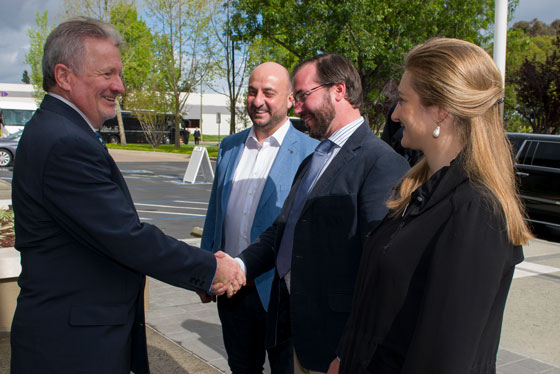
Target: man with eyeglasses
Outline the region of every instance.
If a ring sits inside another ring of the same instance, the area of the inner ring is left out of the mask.
[[[385,202],[392,188],[408,168],[407,162],[373,134],[360,112],[362,93],[360,77],[353,65],[344,57],[333,54],[322,54],[297,64],[292,73],[294,87],[295,113],[303,119],[311,136],[322,140],[314,153],[302,162],[281,213],[272,226],[267,230],[239,256],[246,268],[247,279],[252,279],[272,267],[276,268],[268,315],[270,329],[267,336],[267,344],[273,345],[291,333],[294,347],[296,373],[324,372],[338,372],[338,347],[351,306],[353,289],[363,244],[368,233],[378,225],[387,212]]]

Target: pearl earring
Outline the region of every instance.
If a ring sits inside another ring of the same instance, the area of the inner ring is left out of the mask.
[[[434,130],[432,134],[433,138],[438,138],[440,134],[440,126],[438,121],[436,129]]]

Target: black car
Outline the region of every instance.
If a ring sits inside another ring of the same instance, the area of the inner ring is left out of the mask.
[[[520,196],[525,205],[529,218],[529,222],[541,224],[560,230],[560,136],[519,133],[507,133],[508,137],[513,147],[515,158],[516,175],[519,184]]]

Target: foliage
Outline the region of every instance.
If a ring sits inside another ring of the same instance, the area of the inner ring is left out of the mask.
[[[518,111],[518,96],[519,86],[517,82],[518,73],[525,60],[529,59],[535,61],[544,62],[554,49],[554,37],[546,35],[542,35],[532,36],[526,33],[523,28],[519,27],[519,23],[517,23],[508,31],[507,40],[506,69],[505,100],[504,107],[504,122],[508,131],[521,132],[526,132],[531,130],[529,123],[522,117]],[[492,44],[489,47],[489,53],[492,54]]]
[[[65,18],[80,16],[84,16],[102,20],[107,22],[110,21],[110,14],[112,9],[119,6],[126,6],[134,8],[135,0],[64,0],[62,8],[63,10],[62,16]]]
[[[122,79],[125,87],[125,92],[122,97],[123,108],[128,109],[127,103],[128,95],[145,89],[147,84],[151,83],[149,78],[154,64],[153,47],[153,38],[150,30],[143,19],[139,18],[136,8],[123,1],[115,4],[110,10],[110,22],[117,29],[127,45],[122,51],[123,71],[123,75]],[[149,107],[143,109],[157,109]]]
[[[516,75],[512,79],[513,83],[517,84],[518,88],[517,98],[518,98],[516,110],[523,119],[529,123],[534,133],[558,134],[560,131],[560,36],[557,36],[554,42],[555,49],[546,57],[545,61],[539,61],[536,59],[525,59]]]
[[[31,73],[30,80],[34,90],[33,95],[39,104],[45,93],[42,86],[43,81],[42,70],[43,47],[48,35],[54,28],[54,24],[49,27],[48,13],[46,10],[42,15],[37,11],[35,20],[37,27],[28,29],[27,33],[30,39],[30,50],[26,53],[24,62],[31,67]]]
[[[14,246],[15,235],[14,232],[14,215],[12,210],[0,210],[0,247],[10,247]]]
[[[525,21],[520,21],[515,23],[511,28],[521,30],[527,35],[532,36],[557,36],[560,32],[560,18],[551,23],[551,25],[547,25],[536,18],[529,22]]]
[[[332,52],[341,54],[353,61],[361,77],[365,98],[364,113],[370,116],[370,123],[383,121],[377,116],[387,107],[383,103],[389,99],[385,89],[391,81],[399,79],[404,58],[413,46],[435,36],[457,37],[481,44],[485,43],[490,35],[480,31],[489,29],[494,19],[494,0],[467,1],[463,0],[433,0],[420,2],[404,0],[349,0],[342,2],[335,0],[288,0],[284,1],[236,0],[235,6],[237,10],[234,20],[237,34],[247,41],[261,37],[264,46],[273,45],[276,49],[280,48],[282,52],[278,54],[271,49],[269,58],[291,67],[293,63],[322,52]],[[509,7],[514,8],[518,1],[512,0]]]
[[[144,90],[137,90],[134,95],[130,96],[129,103],[131,105],[133,114],[139,119],[141,126],[149,143],[154,148],[158,148],[162,143],[164,136],[164,132],[168,126],[167,119],[165,114],[172,105],[172,100],[171,96],[161,91],[157,84],[161,81],[157,77],[157,73],[154,73],[147,82],[152,84]],[[149,108],[149,110],[144,109]]]
[[[155,30],[156,50],[156,62],[166,89],[172,95],[176,134],[180,134],[180,127],[182,120],[181,111],[189,95],[211,72],[213,66],[215,47],[212,40],[206,30],[216,9],[216,2],[205,0],[145,0]],[[175,147],[179,148],[180,144],[178,135],[175,139]]]

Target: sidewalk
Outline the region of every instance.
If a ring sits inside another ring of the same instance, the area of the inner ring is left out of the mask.
[[[150,308],[146,313],[146,321],[148,325],[218,369],[224,373],[231,373],[227,364],[227,357],[223,343],[219,318],[217,312],[216,303],[202,304],[196,294],[179,288],[174,287],[150,278],[149,282]],[[539,373],[560,374],[560,368],[505,349],[499,349],[497,374],[534,374]],[[198,246],[201,239],[188,239],[184,242]],[[264,373],[270,373],[266,363]]]
[[[149,288],[149,308],[146,312],[147,332],[151,367],[154,374],[185,374],[194,373],[207,374],[230,373],[227,363],[227,357],[223,343],[220,324],[215,303],[202,304],[195,293],[168,285],[150,277],[148,284]],[[560,368],[506,349],[499,349],[497,374],[534,374],[539,373],[560,374]],[[526,257],[533,255],[532,261],[537,261],[538,257],[546,257],[544,247],[552,245],[554,251],[560,253],[558,244],[534,240],[526,251]],[[5,336],[0,336],[0,374],[9,373],[9,339]],[[11,204],[11,184],[0,179],[0,204]],[[514,282],[507,305],[516,305],[516,293],[525,293],[526,290]],[[507,343],[508,330],[520,328],[514,324],[504,327],[501,343]],[[556,289],[550,289],[548,303],[554,304],[556,299]],[[198,246],[200,239],[186,239],[187,243]],[[554,329],[548,320],[542,328]],[[518,266],[518,275],[522,276],[523,266]],[[172,155],[173,160],[181,160],[181,155]],[[145,155],[135,154],[135,161]],[[522,300],[525,295],[519,295],[517,299]],[[555,350],[560,345],[556,339]],[[268,369],[265,364],[265,373],[269,373]],[[153,154],[145,157],[155,157]],[[519,337],[513,337],[517,342]],[[529,283],[527,286],[536,287]]]

